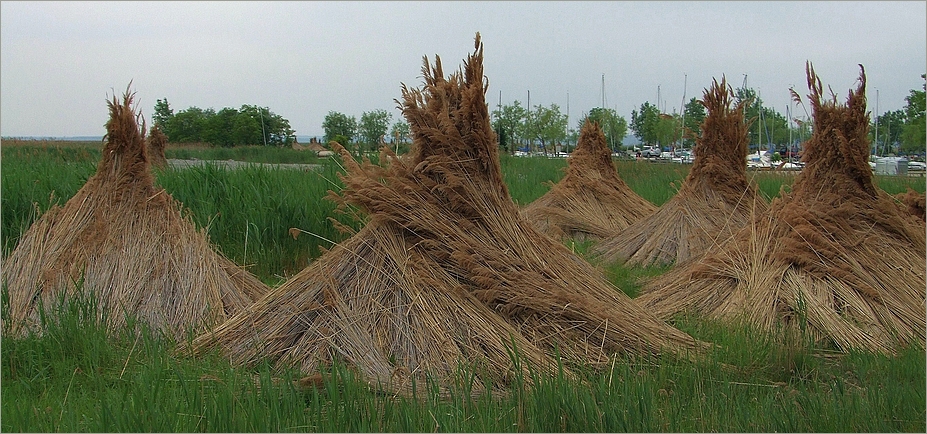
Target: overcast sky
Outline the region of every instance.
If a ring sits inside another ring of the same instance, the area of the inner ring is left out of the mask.
[[[927,62],[927,2],[797,2],[139,2],[0,2],[0,136],[103,136],[108,115],[106,100],[122,95],[131,81],[140,111],[149,122],[156,100],[166,98],[175,112],[194,106],[218,110],[249,105],[262,106],[287,119],[298,136],[323,135],[323,118],[332,110],[360,119],[362,113],[382,108],[392,114],[392,123],[402,119],[394,99],[401,98],[401,84],[420,88],[423,57],[441,56],[446,73],[458,69],[472,49],[475,32],[481,32],[490,108],[518,100],[524,105],[556,105],[570,116],[571,127],[589,109],[603,105],[603,75],[605,105],[630,121],[631,112],[647,101],[671,113],[723,76],[736,88],[744,84],[759,92],[765,106],[804,117],[804,110],[789,101],[790,86],[806,97],[805,62],[810,60],[821,79],[843,101],[856,83],[861,63],[867,74],[869,109],[874,114],[902,108],[911,89],[922,90]]]

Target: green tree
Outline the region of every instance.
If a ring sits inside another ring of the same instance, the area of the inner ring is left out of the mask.
[[[927,149],[927,124],[925,124],[925,91],[927,91],[927,81],[920,92],[915,89],[910,91],[909,95],[906,98],[906,105],[904,109],[905,123],[901,137],[901,150],[906,153],[924,153]],[[927,74],[921,74],[922,79],[927,80]]]
[[[510,144],[510,148],[514,148],[527,139],[523,134],[526,129],[525,126],[527,120],[528,114],[527,110],[516,100],[513,104],[501,106],[492,112],[493,121],[492,126],[500,138],[504,136],[507,144]]]
[[[872,121],[870,128],[870,140],[873,145],[873,148],[878,155],[885,155],[891,153],[897,153],[900,149],[901,140],[905,127],[905,112],[902,109],[891,111],[882,114]]]
[[[762,112],[761,120],[763,125],[761,125],[764,135],[763,143],[771,143],[776,149],[785,148],[789,141],[789,132],[788,121],[785,116],[773,109],[765,107]]]
[[[295,132],[291,127],[288,120],[279,115],[272,112],[266,107],[263,110],[263,121],[266,126],[266,132],[268,136],[268,140],[267,144],[273,146],[290,146],[295,139]]]
[[[529,130],[531,134],[531,138],[537,141],[544,150],[545,154],[555,152],[556,145],[562,144],[566,137],[567,121],[566,115],[561,112],[558,104],[552,104],[548,107],[544,107],[540,105],[535,106],[535,110],[530,113],[528,119],[530,126]]]
[[[701,126],[706,115],[706,110],[703,104],[697,98],[693,97],[689,101],[684,107],[684,137],[683,142],[686,147],[690,149],[695,146],[695,140],[701,135]]]
[[[204,123],[204,129],[201,135],[204,142],[224,147],[230,147],[236,145],[233,136],[235,119],[239,116],[238,110],[230,108],[223,108],[219,112],[207,117]]]
[[[244,105],[239,109],[224,108],[218,112],[211,108],[205,110],[194,106],[174,114],[165,100],[158,100],[153,118],[171,142],[182,143],[191,143],[202,142],[224,147],[240,145],[250,145],[263,144],[276,146],[289,145],[295,138],[294,132],[290,126],[288,120],[264,107]]]
[[[290,145],[295,137],[294,133],[287,120],[272,112],[266,107],[261,107],[250,105],[242,105],[239,111],[240,115],[250,117],[260,128],[255,132],[259,134],[260,142],[251,144],[258,144],[270,146],[286,146]]]
[[[584,115],[580,120],[577,127],[581,130],[587,119],[598,123],[604,134],[609,147],[614,151],[618,151],[627,133],[628,125],[626,120],[613,109],[597,107],[591,109],[588,114]]]
[[[357,119],[353,116],[348,116],[338,112],[330,111],[326,116],[323,122],[322,126],[325,133],[324,138],[325,143],[335,141],[347,148],[357,134]]]
[[[410,139],[410,128],[409,124],[404,121],[400,120],[393,124],[390,131],[390,135],[395,145],[398,151],[400,145],[406,146]]]
[[[751,144],[756,144],[760,139],[760,127],[758,122],[756,122],[759,118],[762,101],[758,96],[755,90],[751,88],[741,87],[735,89],[735,105],[743,103],[744,113],[744,119],[748,122],[752,122],[748,135]]]
[[[198,143],[203,142],[202,133],[205,127],[207,121],[207,117],[215,113],[211,109],[205,110],[194,106],[184,110],[178,111],[168,122],[172,136],[168,136],[170,141],[180,143]]]
[[[681,126],[682,122],[681,117],[677,115],[664,114],[660,114],[657,119],[653,127],[654,143],[658,144],[661,148],[671,146],[681,138],[682,134],[682,130]]]
[[[261,128],[260,117],[256,118],[244,113],[238,111],[232,122],[230,129],[231,140],[234,146],[243,145],[263,144],[263,134]]]
[[[392,114],[382,109],[362,113],[358,129],[362,141],[367,145],[369,150],[374,151],[378,148],[381,138],[385,136],[389,128]]]
[[[168,100],[165,98],[163,99],[158,99],[155,104],[152,119],[153,123],[159,127],[166,135],[165,128],[170,120],[174,115],[173,111],[170,107]]]
[[[649,145],[653,145],[657,143],[656,128],[660,118],[660,112],[658,108],[648,102],[644,102],[641,106],[639,111],[636,110],[632,111],[631,118],[630,128],[638,139],[644,144]]]

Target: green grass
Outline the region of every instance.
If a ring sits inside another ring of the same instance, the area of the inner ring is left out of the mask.
[[[337,174],[342,172],[335,160],[326,160],[319,170],[298,170],[249,166],[234,170],[209,165],[180,170],[158,170],[157,182],[187,209],[197,227],[206,228],[210,239],[225,256],[246,267],[269,284],[277,284],[301,270],[324,249],[345,238],[333,225],[329,217],[356,228],[357,223],[335,213],[336,203],[326,198],[329,190],[339,191],[343,186]],[[290,227],[301,231],[295,239],[291,234]]]
[[[317,157],[315,152],[309,151],[300,151],[286,147],[242,146],[227,148],[203,146],[169,146],[165,151],[165,157],[169,159],[189,159],[212,160],[232,160],[259,163],[287,163],[314,164],[319,163],[321,159]]]
[[[517,377],[505,396],[472,395],[464,382],[448,398],[438,399],[427,384],[421,386],[413,399],[372,392],[342,365],[336,364],[322,372],[323,384],[318,389],[295,386],[300,374],[290,369],[275,370],[265,365],[247,368],[229,365],[218,353],[195,358],[173,354],[176,343],[135,323],[117,332],[100,327],[93,304],[79,297],[51,307],[59,312],[45,324],[45,335],[2,339],[2,391],[0,427],[3,431],[54,432],[277,432],[300,431],[339,432],[681,432],[723,431],[728,432],[925,432],[925,360],[923,348],[911,348],[894,357],[860,353],[836,354],[812,348],[800,342],[789,343],[745,328],[685,318],[678,320],[679,328],[719,346],[700,361],[647,357],[621,357],[602,372],[584,372],[581,381],[536,375]]]
[[[862,431],[925,432],[925,350],[912,347],[893,357],[864,353],[841,354],[798,339],[760,333],[750,328],[682,316],[673,325],[716,346],[702,361],[686,362],[665,358],[622,358],[604,372],[585,372],[584,382],[535,375],[518,379],[505,397],[471,396],[465,383],[448,400],[433,397],[430,385],[422,385],[415,400],[370,392],[349,370],[337,364],[324,372],[324,387],[303,390],[292,383],[301,375],[293,370],[232,366],[218,353],[195,358],[174,354],[176,343],[133,322],[123,330],[107,330],[100,326],[95,305],[79,298],[61,302],[42,336],[10,337],[4,332],[0,354],[0,428],[4,431],[184,432],[391,431],[519,432],[608,431],[718,431],[741,432],[804,431],[853,432]],[[319,172],[251,167],[237,171],[212,167],[156,171],[156,182],[180,201],[198,227],[205,227],[216,248],[273,286],[309,264],[329,242],[344,239],[327,220],[332,216],[357,228],[357,224],[334,213],[334,204],[324,198],[327,190],[340,188],[338,160],[325,159]],[[3,255],[8,255],[24,230],[53,203],[64,204],[96,169],[100,144],[28,146],[7,146],[6,139],[0,151]],[[514,200],[523,205],[543,195],[563,175],[566,159],[502,157],[502,170]],[[689,166],[618,161],[619,175],[639,194],[658,205],[671,198],[686,175]],[[644,279],[664,273],[669,267],[634,268],[611,265],[601,267],[608,278],[633,298]],[[911,188],[924,193],[924,178],[876,176],[876,185],[893,194]],[[759,172],[755,179],[767,196],[774,196],[791,185],[794,176]],[[587,254],[589,243],[569,245],[580,256]],[[307,232],[294,239],[288,231],[292,226]]]

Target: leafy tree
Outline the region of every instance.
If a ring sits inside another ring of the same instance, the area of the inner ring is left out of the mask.
[[[207,117],[202,134],[202,141],[224,147],[230,147],[236,145],[233,135],[235,119],[240,115],[238,110],[230,108],[224,108],[213,116]]]
[[[390,131],[390,135],[394,143],[396,153],[399,153],[400,145],[401,145],[403,149],[406,149],[410,139],[411,139],[410,132],[410,128],[409,124],[401,120],[400,120],[393,124]]]
[[[158,99],[154,107],[154,111],[152,116],[152,120],[154,124],[159,126],[163,132],[169,121],[174,115],[173,111],[170,107],[168,101],[166,98],[162,99]]]
[[[578,141],[580,129],[576,128],[569,128],[567,132],[567,136],[566,141],[571,152],[575,147]]]
[[[883,155],[896,152],[901,140],[905,126],[905,112],[901,109],[881,114],[878,118],[873,120],[870,126],[870,139],[877,155]]]
[[[758,96],[754,89],[741,87],[735,89],[735,104],[739,104],[743,101],[744,113],[744,120],[751,123],[748,134],[751,147],[759,143],[763,140],[761,134],[761,124],[759,121],[762,105],[762,101]]]
[[[706,115],[706,110],[703,104],[697,98],[693,97],[689,101],[684,107],[684,125],[685,130],[683,143],[690,149],[695,146],[695,142],[701,133],[701,126]]]
[[[330,111],[326,116],[323,122],[322,126],[325,133],[324,138],[325,144],[331,141],[335,141],[348,148],[350,142],[353,140],[357,133],[357,119],[353,116],[348,116],[338,112]]]
[[[643,143],[647,145],[652,145],[658,142],[656,135],[656,128],[660,118],[660,112],[658,108],[648,102],[644,102],[641,106],[639,111],[636,110],[632,111],[630,127],[638,139]]]
[[[392,114],[382,109],[378,109],[370,112],[364,112],[361,117],[358,131],[363,142],[367,145],[369,150],[376,150],[380,143],[381,139],[388,132]]]
[[[544,107],[540,105],[535,106],[535,110],[529,113],[528,119],[530,135],[529,137],[539,142],[545,153],[554,152],[556,144],[562,144],[566,137],[567,121],[566,115],[561,112],[558,104],[551,104],[550,107]]]
[[[263,144],[263,134],[259,117],[257,118],[239,112],[234,118],[230,128],[230,132],[232,143],[236,145]]]
[[[521,143],[527,138],[524,134],[526,129],[525,126],[528,116],[528,111],[516,100],[513,104],[509,105],[501,106],[492,112],[493,119],[492,126],[500,138],[504,135],[507,143],[514,145]]]
[[[664,114],[660,114],[657,119],[653,127],[654,142],[662,148],[673,144],[681,138],[682,134],[681,126],[682,122],[681,117],[677,115]]]
[[[613,109],[597,107],[591,109],[588,114],[584,115],[580,120],[577,127],[581,130],[587,119],[598,123],[604,134],[609,147],[615,152],[619,149],[627,132],[628,126],[627,121]]]
[[[789,132],[788,121],[785,116],[773,109],[765,107],[762,112],[760,120],[760,127],[764,136],[763,143],[772,144],[776,149],[783,148],[789,143]]]
[[[763,106],[763,101],[752,88],[736,88],[735,93],[735,99],[736,103],[744,102],[744,121],[750,123],[749,130],[749,136],[751,148],[758,147],[778,149],[785,148],[789,141],[789,123],[787,118],[773,108]],[[796,140],[794,129],[792,140]]]
[[[225,147],[231,146],[264,144],[277,146],[290,144],[295,137],[288,120],[272,112],[268,108],[248,105],[243,105],[240,109],[224,108],[218,112],[211,108],[205,110],[194,106],[174,114],[165,99],[157,101],[153,121],[160,126],[170,142],[183,143],[191,143],[202,142]]]
[[[206,125],[207,117],[214,114],[213,109],[204,110],[194,106],[178,112],[168,121],[169,128],[172,135],[168,136],[169,141],[181,143],[196,143],[203,142],[202,133]]]
[[[494,130],[496,134],[499,146],[501,151],[508,154],[513,154],[514,150],[511,144],[505,129],[498,127],[498,129]]]
[[[407,143],[411,139],[410,134],[410,128],[409,124],[405,122],[400,120],[393,124],[390,131],[390,135],[394,141],[401,143]]]
[[[291,128],[288,120],[270,111],[265,106],[262,111],[263,115],[262,120],[266,127],[266,133],[268,137],[267,144],[273,146],[290,146],[295,139],[295,131]]]
[[[260,134],[258,143],[250,143],[253,144],[265,144],[269,146],[286,146],[291,144],[294,138],[294,131],[290,128],[289,121],[272,112],[267,107],[259,107],[251,105],[242,105],[239,110],[240,114],[251,118],[261,128],[255,132]]]
[[[927,148],[927,124],[925,124],[925,90],[927,90],[927,81],[922,87],[923,91],[911,90],[906,99],[906,105],[904,109],[905,123],[901,138],[901,148],[904,153],[924,153]],[[927,80],[927,74],[921,74],[922,79]]]

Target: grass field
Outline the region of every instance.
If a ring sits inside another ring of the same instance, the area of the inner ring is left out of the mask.
[[[841,353],[775,333],[765,334],[731,324],[719,324],[700,318],[676,318],[674,325],[700,339],[718,344],[705,360],[686,362],[656,358],[624,358],[604,372],[587,372],[583,382],[539,376],[519,379],[505,396],[471,396],[466,383],[449,399],[436,399],[427,383],[419,388],[415,400],[372,392],[338,364],[323,374],[322,387],[299,387],[299,372],[231,366],[217,353],[194,359],[172,354],[177,343],[149,331],[140,323],[115,332],[100,327],[93,303],[78,297],[49,308],[60,311],[43,336],[3,337],[0,358],[0,428],[4,431],[101,431],[222,432],[348,431],[555,432],[570,431],[887,432],[925,432],[925,350],[912,347],[893,357],[864,353]],[[156,171],[156,182],[181,203],[199,228],[204,226],[217,249],[270,284],[277,285],[312,262],[328,246],[345,238],[329,221],[331,217],[358,229],[362,224],[336,214],[326,192],[340,188],[337,160],[302,159],[283,150],[275,157],[250,149],[215,150],[190,147],[167,150],[167,158],[232,159],[260,162],[320,163],[320,171],[255,168],[229,170],[211,167]],[[100,143],[9,143],[5,139],[0,149],[3,257],[7,256],[24,230],[53,204],[64,204],[96,169],[100,154]],[[563,174],[565,159],[503,157],[501,166],[514,201],[524,205],[543,195]],[[688,165],[618,161],[620,176],[640,195],[658,205],[671,198],[687,174]],[[638,269],[604,264],[601,268],[618,287],[635,297],[641,279],[659,274],[669,268]],[[890,193],[925,190],[924,178],[877,176],[876,185]],[[795,176],[757,171],[755,181],[769,198],[790,187]],[[290,227],[305,231],[296,239],[290,234]],[[583,255],[589,244],[570,246]]]

